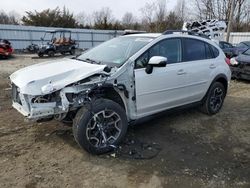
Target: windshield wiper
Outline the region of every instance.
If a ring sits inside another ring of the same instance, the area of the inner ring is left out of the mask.
[[[94,60],[89,58],[83,59],[81,59],[77,58],[76,60],[82,61],[93,64],[101,64],[101,62],[99,61]]]

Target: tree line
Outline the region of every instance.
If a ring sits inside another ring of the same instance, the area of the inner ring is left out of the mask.
[[[75,15],[74,13],[69,11],[66,7],[62,8],[48,9],[39,12],[37,11],[27,11],[24,16],[17,16],[17,14],[8,14],[4,12],[0,12],[0,24],[18,24],[36,26],[54,27],[75,28],[98,29],[109,29],[122,30],[126,29],[143,30],[150,32],[161,32],[167,29],[181,29],[184,21],[203,20],[210,19],[229,20],[229,13],[232,6],[234,7],[233,27],[233,31],[249,31],[250,25],[250,0],[192,0],[188,1],[184,0],[177,0],[177,4],[172,11],[167,11],[168,0],[156,0],[151,3],[147,3],[139,10],[140,14],[139,18],[135,16],[132,12],[126,12],[120,20],[116,19],[113,14],[111,9],[107,7],[102,8],[93,12],[92,14],[88,15],[86,13],[82,12]]]

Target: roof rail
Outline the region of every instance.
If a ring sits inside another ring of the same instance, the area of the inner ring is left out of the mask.
[[[123,35],[136,34],[146,33],[146,31],[132,30],[124,30],[124,31]]]
[[[208,36],[204,34],[191,31],[185,30],[167,30],[161,34],[165,35],[177,33],[185,33],[189,35],[198,36],[203,38],[210,39],[209,36]]]

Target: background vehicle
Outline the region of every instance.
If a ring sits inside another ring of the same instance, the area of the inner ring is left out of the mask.
[[[43,44],[39,46],[38,53],[37,51],[39,57],[46,55],[50,56],[50,57],[55,55],[57,53],[65,54],[66,53],[70,53],[71,55],[75,54],[76,44],[75,39],[74,41],[71,37],[71,31],[69,30],[56,30],[52,31],[47,31],[42,39],[40,40],[44,41],[49,38],[49,42],[46,43],[48,44]]]
[[[25,52],[33,53],[37,53],[39,50],[39,45],[37,44],[35,44],[31,43],[33,44],[28,45],[25,50]]]
[[[10,56],[13,52],[14,51],[12,47],[10,42],[8,40],[0,39],[0,57],[6,58]]]
[[[250,80],[250,47],[249,49],[245,51],[238,56],[232,59],[231,60],[231,65],[230,67],[232,71],[232,78],[241,79],[243,79]]]
[[[222,50],[212,41],[200,34],[187,31],[167,31],[162,34],[138,34],[121,36],[101,44],[74,59],[63,59],[31,66],[17,71],[10,76],[12,84],[13,107],[29,119],[51,119],[55,118],[60,121],[73,119],[73,133],[77,142],[81,147],[94,154],[99,154],[109,151],[118,145],[124,138],[129,123],[144,117],[177,107],[195,103],[200,105],[203,112],[210,115],[218,113],[222,107],[231,76],[231,72],[226,62],[226,58]]]
[[[247,50],[249,47],[250,49],[250,41],[242,41],[244,42],[240,42],[240,43],[236,45],[235,50],[235,56],[236,56]]]
[[[236,56],[236,48],[230,43],[222,41],[219,41],[219,45],[221,49],[222,49],[228,59],[229,58]]]

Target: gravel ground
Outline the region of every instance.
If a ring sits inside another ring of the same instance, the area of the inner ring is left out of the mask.
[[[17,55],[7,60],[0,60],[0,182],[0,188],[21,187],[31,188],[37,187],[146,187],[186,187],[250,187],[250,82],[242,81],[232,81],[224,106],[220,113],[211,117],[201,113],[196,109],[186,109],[173,112],[167,112],[130,128],[128,132],[128,138],[135,138],[144,143],[157,143],[161,149],[158,155],[151,159],[141,160],[123,156],[111,155],[93,156],[82,150],[76,144],[72,135],[71,128],[54,121],[43,123],[27,122],[16,110],[12,109],[8,81],[9,74],[23,67],[47,60],[39,59],[32,55]]]

